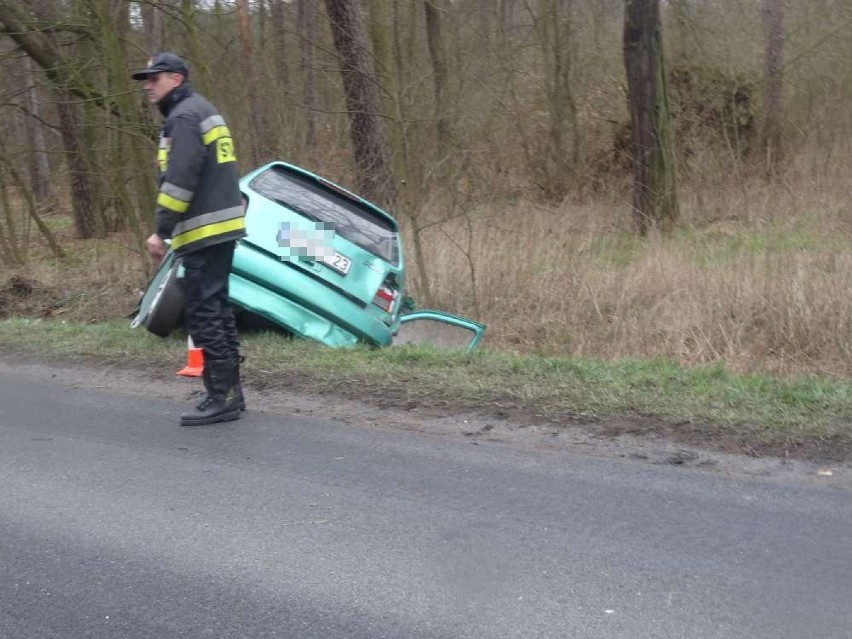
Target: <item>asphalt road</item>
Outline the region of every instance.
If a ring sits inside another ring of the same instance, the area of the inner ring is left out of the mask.
[[[408,432],[250,410],[239,423],[191,429],[174,425],[182,403],[34,379],[8,369],[0,373],[0,638],[53,638],[289,637],[298,638],[646,638],[849,639],[852,635],[852,492],[809,484],[724,477],[688,469],[493,443],[472,446],[470,438]]]

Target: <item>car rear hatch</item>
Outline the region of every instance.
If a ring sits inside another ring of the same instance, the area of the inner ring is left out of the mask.
[[[246,219],[247,237],[242,241],[247,248],[264,253],[300,275],[322,284],[334,297],[313,295],[296,301],[333,320],[346,312],[346,304],[354,304],[385,324],[390,324],[399,302],[401,283],[401,252],[397,224],[392,218],[362,199],[324,179],[282,163],[275,163],[260,170],[246,179],[243,191],[249,201]],[[279,279],[280,287],[291,297],[294,293],[293,287]],[[279,278],[290,279],[293,271],[283,271]]]

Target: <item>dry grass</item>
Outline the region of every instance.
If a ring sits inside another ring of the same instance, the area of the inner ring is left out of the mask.
[[[138,241],[129,234],[114,234],[104,239],[82,241],[75,238],[71,228],[60,228],[56,235],[66,255],[61,258],[54,258],[45,247],[35,243],[27,248],[28,260],[24,265],[4,268],[0,281],[0,317],[22,316],[33,317],[62,317],[75,320],[97,321],[126,316],[134,309],[150,275],[150,264],[140,253]],[[52,223],[61,224],[61,218],[52,218]]]
[[[463,218],[424,231],[431,286],[438,306],[474,316],[490,325],[486,337],[491,344],[520,352],[596,357],[669,357],[689,364],[725,361],[731,369],[847,375],[852,373],[852,257],[849,219],[846,212],[848,176],[836,174],[832,179],[791,168],[782,184],[769,185],[761,179],[729,177],[722,183],[706,183],[682,190],[682,228],[669,236],[638,238],[630,232],[627,201],[565,202],[557,206],[525,201],[470,207]]]

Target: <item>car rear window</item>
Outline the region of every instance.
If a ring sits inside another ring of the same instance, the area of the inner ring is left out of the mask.
[[[250,186],[254,191],[295,211],[314,221],[332,224],[335,233],[393,265],[398,265],[399,253],[397,230],[392,222],[367,206],[323,184],[316,179],[293,172],[279,166],[274,166],[257,176],[251,181]]]

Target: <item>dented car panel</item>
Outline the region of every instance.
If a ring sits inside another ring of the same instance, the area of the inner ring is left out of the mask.
[[[360,341],[386,346],[392,341],[392,331],[389,324],[365,310],[366,305],[346,294],[346,289],[332,288],[311,272],[314,267],[300,267],[290,262],[272,258],[243,240],[235,251],[229,286],[230,300],[236,305],[284,327],[301,336],[317,340],[331,346],[350,346]]]

